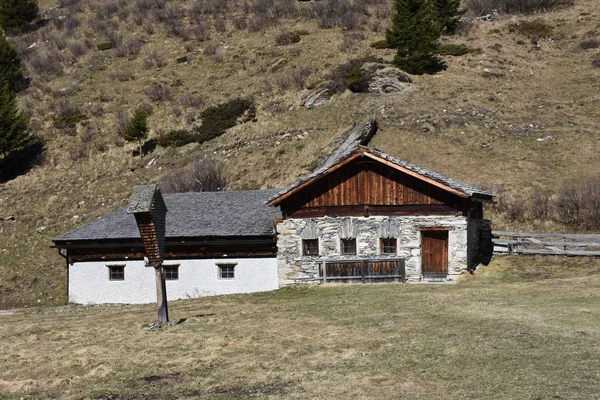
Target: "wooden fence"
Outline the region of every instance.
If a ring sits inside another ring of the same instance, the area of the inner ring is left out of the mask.
[[[391,258],[389,259],[364,259],[342,260],[326,260],[321,263],[319,267],[319,276],[323,283],[332,282],[357,283],[382,282],[406,282],[405,261],[403,258]]]
[[[494,253],[507,254],[528,254],[551,255],[586,256],[600,256],[600,234],[558,234],[536,233],[524,233],[497,231],[492,231],[494,249]]]

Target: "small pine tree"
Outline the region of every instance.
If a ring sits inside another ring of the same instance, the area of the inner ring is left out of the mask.
[[[37,17],[39,10],[37,0],[0,0],[0,27],[2,27],[7,34],[13,34],[22,32],[26,29],[27,25]]]
[[[124,135],[125,140],[130,141],[138,141],[140,153],[140,157],[143,157],[143,141],[148,137],[147,112],[142,108],[137,108],[134,113],[127,126],[125,130]]]
[[[5,80],[9,85],[12,90],[16,90],[18,83],[22,81],[23,77],[21,70],[21,64],[15,49],[7,39],[2,35],[0,35],[0,80]]]
[[[442,24],[438,21],[436,13],[429,0],[395,0],[395,12],[392,18],[392,26],[386,32],[386,39],[390,47],[396,49],[397,53],[393,63],[398,67],[412,74],[432,73],[442,69],[446,66],[436,55],[439,46],[438,41],[442,33]]]
[[[456,30],[459,24],[460,19],[466,11],[459,9],[461,0],[432,0],[435,10],[437,14],[438,21],[443,25],[444,33],[449,34],[453,34]]]
[[[15,93],[9,87],[8,83],[5,80],[0,82],[0,156],[4,159],[11,153],[20,150],[33,143],[34,138],[28,131],[28,119],[17,109],[15,101]]]

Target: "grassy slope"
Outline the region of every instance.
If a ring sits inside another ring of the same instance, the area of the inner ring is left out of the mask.
[[[579,399],[596,398],[600,367],[600,262],[577,259],[503,258],[498,258],[474,278],[455,285],[364,285],[290,289],[251,295],[224,296],[170,303],[172,321],[185,317],[187,321],[152,332],[146,326],[156,314],[153,306],[89,307],[65,307],[58,309],[22,310],[12,317],[0,317],[0,398],[188,399],[302,398],[509,399],[544,398]]]
[[[591,175],[600,168],[597,148],[600,71],[589,66],[598,49],[584,50],[577,47],[582,34],[598,29],[599,4],[590,0],[580,0],[570,9],[526,17],[506,16],[498,21],[475,23],[475,30],[467,36],[449,39],[482,51],[459,58],[448,57],[448,70],[435,76],[415,77],[416,93],[394,95],[341,94],[319,109],[307,110],[298,105],[306,91],[291,88],[279,93],[276,82],[301,67],[308,67],[307,87],[326,80],[332,70],[349,59],[369,55],[392,58],[392,51],[371,49],[368,44],[384,35],[365,30],[366,40],[357,40],[355,49],[344,53],[338,48],[344,34],[339,28],[320,30],[314,21],[300,18],[282,21],[279,27],[260,33],[237,32],[230,24],[227,33],[212,32],[209,42],[190,41],[189,64],[177,64],[174,58],[186,54],[183,39],[166,36],[159,23],[151,36],[132,23],[120,22],[119,32],[125,41],[142,36],[147,42],[139,55],[120,59],[110,51],[101,53],[93,49],[78,60],[64,63],[66,74],[59,78],[33,76],[32,85],[19,98],[32,113],[35,125],[47,141],[46,162],[29,173],[0,186],[0,217],[15,216],[15,221],[0,221],[0,307],[23,304],[58,304],[64,300],[64,261],[49,247],[51,238],[125,204],[133,185],[157,180],[171,169],[185,165],[194,153],[211,152],[226,161],[232,187],[277,187],[291,183],[299,174],[306,173],[325,150],[350,124],[375,116],[382,126],[372,145],[391,154],[476,185],[507,184],[514,188],[527,190],[533,185],[553,187]],[[153,103],[152,136],[163,130],[189,126],[187,117],[197,115],[201,109],[186,109],[176,102],[183,93],[196,93],[208,106],[239,95],[253,95],[258,105],[258,122],[239,125],[220,138],[204,145],[164,151],[160,149],[142,161],[129,155],[132,146],[116,147],[115,118],[118,111],[127,111],[148,99],[144,91],[154,82],[171,87],[172,101]],[[60,95],[80,106],[89,118],[70,133],[54,129],[54,104]],[[528,43],[529,39],[508,31],[508,26],[522,19],[541,18],[554,27],[553,40],[540,40],[538,48]],[[90,31],[87,20],[92,14],[85,0],[83,11],[75,14],[82,22],[71,42],[88,37],[95,45],[106,39]],[[275,36],[285,30],[306,29],[311,33],[292,46],[275,46]],[[159,69],[143,68],[144,53],[158,51],[169,64]],[[42,40],[40,32],[22,40],[23,44],[36,41],[39,54],[58,51]],[[202,50],[215,43],[223,54],[223,62],[201,54]],[[113,74],[120,71],[133,74],[133,81],[118,82]],[[286,59],[281,70],[271,74],[269,66]],[[89,68],[98,58],[103,58],[104,69]],[[485,77],[485,70],[504,74],[499,79]],[[536,138],[552,134],[553,140],[539,143]],[[84,128],[93,131],[92,140],[85,139]],[[502,53],[487,47],[500,42]],[[62,34],[49,25],[49,34]],[[186,8],[191,2],[177,2]],[[515,44],[522,38],[526,45]]]

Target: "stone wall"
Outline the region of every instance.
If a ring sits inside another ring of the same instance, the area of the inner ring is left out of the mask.
[[[287,219],[277,224],[278,238],[278,255],[277,259],[279,282],[280,287],[314,282],[318,282],[318,264],[324,259],[405,257],[406,273],[409,281],[421,281],[421,237],[419,229],[444,227],[449,229],[448,279],[453,280],[467,269],[467,217],[441,216],[394,217],[375,216],[373,217],[327,217],[307,219]],[[397,237],[397,255],[381,255],[379,243],[382,237]],[[302,239],[319,239],[319,256],[302,256]],[[356,237],[357,247],[357,254],[349,256],[340,254],[340,239]]]

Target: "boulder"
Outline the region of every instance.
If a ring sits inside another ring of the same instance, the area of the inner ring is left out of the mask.
[[[317,107],[329,101],[333,94],[331,90],[327,88],[318,89],[307,96],[303,103],[304,107],[309,109]]]
[[[404,91],[409,86],[412,81],[410,77],[406,73],[399,69],[388,65],[370,62],[365,64],[360,68],[368,82],[366,86],[368,93],[396,93]]]

